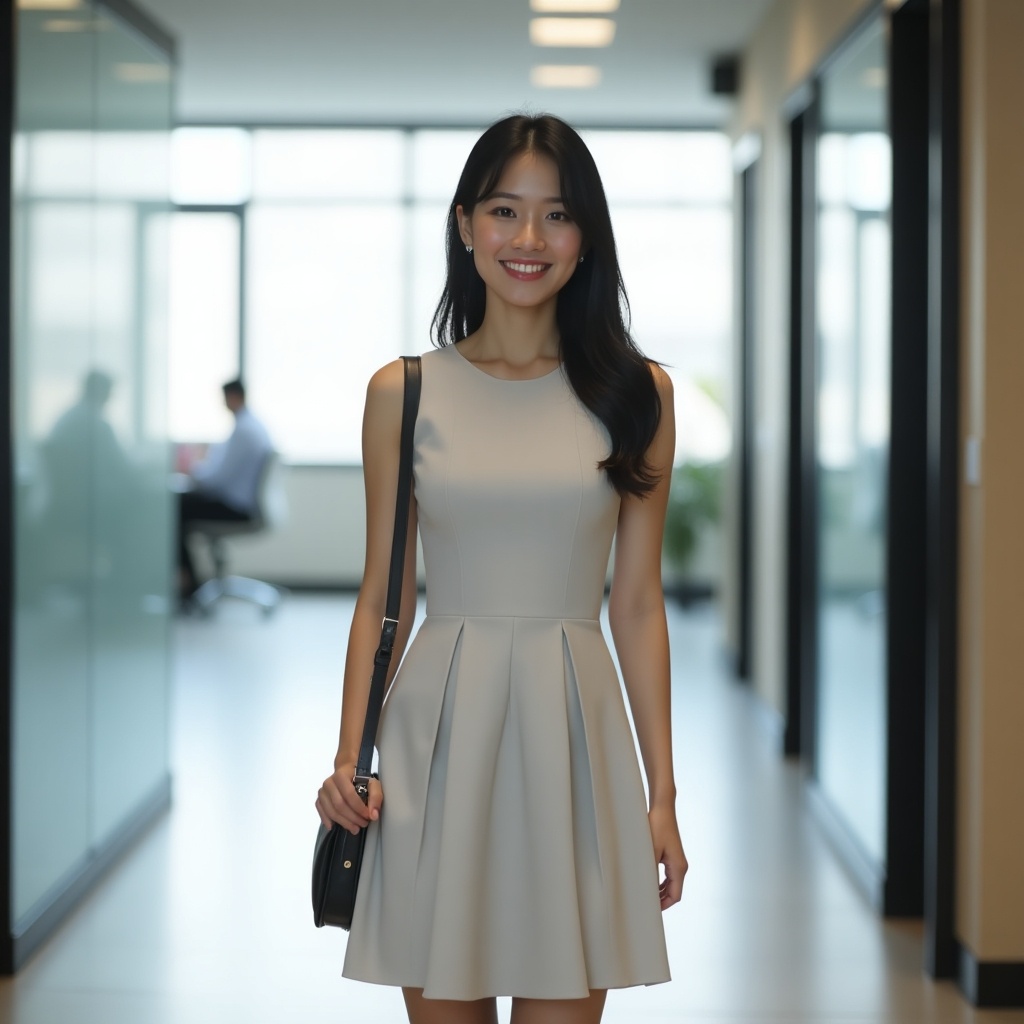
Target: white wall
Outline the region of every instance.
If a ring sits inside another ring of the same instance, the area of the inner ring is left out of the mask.
[[[289,508],[288,521],[279,529],[268,534],[236,538],[229,543],[230,572],[293,585],[333,587],[357,587],[362,576],[365,540],[365,519],[362,468],[357,466],[316,467],[296,466],[284,469]],[[715,530],[702,540],[696,555],[691,576],[697,580],[718,582],[721,543]],[[675,581],[666,568],[666,585]],[[201,561],[203,553],[198,542],[196,548]],[[422,555],[420,561],[422,583]]]

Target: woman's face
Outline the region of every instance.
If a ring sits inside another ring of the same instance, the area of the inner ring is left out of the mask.
[[[480,201],[468,216],[460,205],[456,209],[463,243],[473,246],[475,265],[489,291],[514,306],[536,306],[551,301],[574,273],[581,253],[582,241],[580,229],[569,217],[562,200],[558,169],[549,157],[528,152],[509,159],[493,193]]]

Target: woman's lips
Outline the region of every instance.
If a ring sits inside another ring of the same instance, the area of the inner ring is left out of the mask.
[[[499,261],[506,273],[518,280],[531,281],[539,279],[550,269],[551,264],[528,261]]]

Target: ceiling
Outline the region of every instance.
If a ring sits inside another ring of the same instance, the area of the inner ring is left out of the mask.
[[[177,112],[179,121],[197,123],[359,123],[481,125],[513,109],[550,110],[580,125],[724,126],[731,101],[711,94],[709,65],[715,55],[741,50],[773,0],[621,0],[614,43],[604,50],[536,48],[528,42],[529,0],[147,0],[136,1],[178,40]],[[528,82],[533,64],[596,63],[602,70],[602,83],[592,90],[534,89]]]

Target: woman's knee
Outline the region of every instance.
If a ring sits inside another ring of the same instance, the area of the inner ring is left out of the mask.
[[[580,999],[542,1000],[536,999],[514,998],[512,1004],[511,1024],[599,1024],[602,1016],[608,990],[591,990],[590,995]]]
[[[497,1014],[496,1001],[494,997],[471,1001],[426,999],[423,995],[423,989],[415,988],[404,988],[403,993],[405,1000],[410,1024],[497,1024]]]

